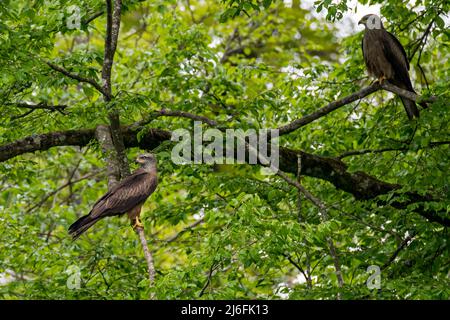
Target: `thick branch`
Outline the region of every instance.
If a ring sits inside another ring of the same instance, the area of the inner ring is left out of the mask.
[[[380,180],[363,172],[349,172],[345,163],[337,159],[320,156],[300,151],[296,151],[285,148],[280,148],[280,170],[290,173],[297,174],[298,166],[298,158],[301,157],[301,175],[317,178],[330,182],[338,189],[345,191],[353,195],[357,200],[368,200],[400,189],[401,185],[388,183]],[[44,151],[56,146],[86,146],[94,137],[94,129],[87,129],[83,130],[71,130],[30,136],[5,145],[0,146],[0,162],[4,161],[25,153],[39,151]],[[138,142],[137,135],[143,127],[128,126],[120,128],[124,139],[125,148],[138,147],[142,149],[152,149],[171,138],[171,132],[159,129],[147,130]],[[438,201],[429,196],[425,196],[412,192],[408,192],[403,202],[391,202],[392,206],[403,210],[410,204],[421,202]],[[433,209],[420,205],[415,211],[430,220],[450,227],[450,219],[445,215],[440,215]]]
[[[91,140],[95,139],[95,129],[81,129],[79,130],[73,130],[54,132],[37,135],[32,135],[22,139],[0,146],[0,162],[2,162],[23,154],[39,151],[44,151],[57,146],[77,146],[82,147],[88,145]],[[137,136],[142,127],[134,128],[129,127],[121,127],[122,134],[124,138],[124,142],[127,148],[136,147],[143,149],[152,149],[156,147],[164,141],[170,140],[171,132],[159,129],[152,129],[146,132],[139,142]]]
[[[110,130],[115,152],[116,152],[116,160],[118,167],[121,179],[122,179],[130,174],[130,171],[128,161],[125,150],[125,147],[121,131],[120,124],[120,120],[118,111],[114,110],[107,115],[110,121]]]
[[[111,81],[111,72],[119,34],[122,4],[121,0],[114,0],[114,6],[112,6],[112,0],[106,0],[106,11],[107,17],[106,36],[104,50],[104,58],[102,72],[103,89],[105,94],[104,97],[105,102],[109,103],[113,100]],[[125,151],[125,146],[120,123],[120,115],[114,104],[109,104],[110,109],[108,116],[110,123],[110,131],[114,147],[110,146],[110,152],[115,151],[115,161],[111,162],[119,172],[122,179],[130,174],[128,162]],[[148,267],[149,281],[150,288],[152,288],[154,281],[155,271],[153,262],[153,258],[149,250],[145,236],[144,229],[138,226],[135,230],[139,237],[144,253]]]
[[[117,46],[117,42],[120,28],[121,9],[122,5],[121,0],[114,0],[114,6],[112,6],[112,0],[106,0],[106,11],[107,15],[106,36],[104,50],[104,58],[102,70],[102,77],[104,97],[105,102],[110,103],[112,99],[111,74],[114,57]],[[129,175],[130,173],[127,157],[126,156],[124,143],[121,134],[119,113],[114,104],[113,103],[109,105],[110,110],[108,116],[110,123],[110,132],[113,144],[111,149],[107,152],[115,152],[114,166],[115,164],[119,173],[119,180]]]
[[[95,135],[102,149],[104,155],[105,155],[107,170],[108,190],[112,189],[120,180],[120,166],[114,153],[113,141],[111,136],[111,132],[109,127],[104,125],[99,125],[95,131]]]
[[[358,200],[368,200],[401,189],[401,185],[384,182],[361,171],[353,172],[349,172],[345,163],[337,159],[319,156],[300,151],[296,151],[285,148],[280,148],[280,169],[286,172],[297,174],[298,157],[300,156],[302,160],[301,174],[307,176],[321,179],[332,183],[336,188],[350,193]],[[428,195],[424,196],[415,192],[408,192],[402,195],[407,197],[402,201],[392,201],[390,205],[399,209],[404,209],[411,204],[420,202],[439,201]],[[426,209],[422,203],[415,211],[429,220],[446,226],[450,226],[450,218],[444,214],[442,215],[431,209]],[[387,204],[379,201],[381,205]]]

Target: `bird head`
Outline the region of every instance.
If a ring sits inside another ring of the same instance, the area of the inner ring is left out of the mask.
[[[374,14],[368,14],[364,16],[363,16],[358,23],[358,25],[360,24],[364,25],[366,29],[382,29],[383,27],[380,17]]]
[[[138,155],[135,161],[143,166],[151,165],[155,165],[157,161],[155,155],[151,153],[147,153]]]

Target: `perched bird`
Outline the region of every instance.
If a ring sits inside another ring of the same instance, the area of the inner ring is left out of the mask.
[[[99,220],[105,217],[120,215],[127,213],[131,221],[133,228],[139,227],[143,227],[140,218],[141,207],[149,196],[155,191],[158,182],[157,171],[157,162],[156,157],[152,154],[142,154],[137,157],[136,162],[142,165],[129,176],[124,179],[109,191],[96,202],[90,212],[86,215],[80,218],[69,227],[69,232],[75,241],[76,239]]]
[[[410,68],[408,59],[404,48],[396,37],[384,29],[380,17],[374,14],[368,14],[361,18],[358,24],[363,24],[365,28],[364,35],[362,41],[362,47],[365,63],[369,74],[377,78],[380,84],[387,80],[394,85],[401,88],[409,91],[415,93],[408,72]],[[409,119],[419,116],[419,111],[414,101],[400,97]],[[426,108],[426,103],[421,103],[422,107]]]

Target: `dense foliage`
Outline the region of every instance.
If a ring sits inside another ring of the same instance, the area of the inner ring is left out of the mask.
[[[288,177],[298,181],[327,207],[327,215],[281,177],[263,175],[258,165],[175,165],[170,158],[170,143],[157,147],[160,184],[145,206],[143,221],[155,261],[156,283],[150,290],[144,257],[137,237],[125,217],[102,220],[74,243],[67,234],[68,226],[91,207],[107,188],[104,155],[96,139],[82,146],[65,145],[30,153],[23,152],[0,163],[0,264],[0,297],[8,299],[147,299],[151,290],[160,299],[277,299],[448,299],[450,295],[450,261],[448,225],[434,222],[415,212],[420,206],[433,211],[448,223],[450,218],[449,153],[450,129],[449,123],[450,37],[447,14],[450,7],[446,0],[388,1],[360,1],[380,4],[385,27],[399,38],[411,59],[411,76],[418,94],[437,97],[416,121],[408,121],[399,98],[383,90],[344,106],[280,138],[280,146],[323,157],[340,157],[350,173],[361,171],[384,182],[401,185],[397,190],[377,197],[357,198],[346,189],[307,173],[298,178],[292,171]],[[277,128],[368,86],[373,81],[366,76],[360,45],[362,28],[341,23],[356,12],[346,1],[318,1],[309,9],[301,2],[213,0],[124,0],[119,39],[112,72],[113,107],[119,111],[122,126],[147,119],[137,139],[152,129],[192,129],[193,120],[180,117],[148,117],[154,110],[171,109],[204,116],[233,128]],[[91,84],[75,80],[49,67],[48,62],[100,84],[105,36],[105,2],[100,0],[5,0],[0,7],[0,145],[56,131],[92,129],[109,121],[107,114],[111,106]],[[431,201],[412,203],[403,207],[389,205],[409,192],[429,196]],[[381,267],[381,289],[370,289],[366,284],[371,264]],[[341,270],[344,285],[339,285],[336,273],[336,258]],[[126,149],[130,161],[141,151],[137,148]],[[69,284],[79,272],[80,287]],[[74,25],[79,11],[79,28]]]

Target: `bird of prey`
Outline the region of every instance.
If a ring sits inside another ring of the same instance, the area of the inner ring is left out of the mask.
[[[368,14],[361,18],[358,24],[363,24],[365,28],[364,35],[362,41],[362,47],[365,63],[369,74],[377,78],[380,84],[387,80],[396,86],[409,91],[415,93],[409,75],[409,62],[405,51],[398,39],[393,35],[384,29],[380,17],[374,14]],[[400,97],[410,120],[415,117],[419,117],[419,111],[414,101]],[[426,107],[425,102],[420,105]]]
[[[104,217],[120,215],[127,213],[131,221],[133,228],[143,227],[140,218],[141,207],[149,196],[155,191],[158,181],[156,164],[157,164],[156,157],[152,154],[142,154],[137,157],[136,162],[140,164],[140,167],[110,190],[95,203],[91,211],[86,215],[80,218],[69,227],[69,232],[75,241],[78,237],[98,221]]]

